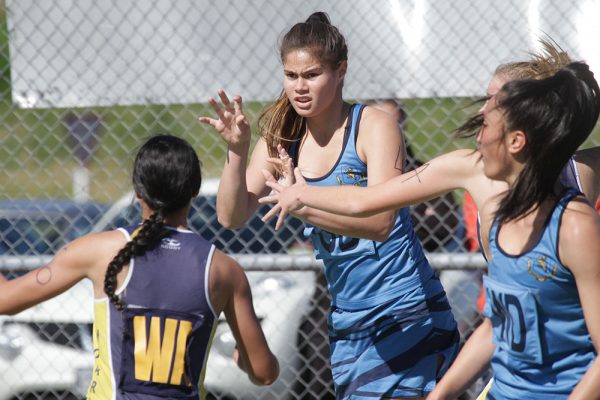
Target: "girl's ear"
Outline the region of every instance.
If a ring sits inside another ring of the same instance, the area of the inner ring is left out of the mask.
[[[339,80],[343,80],[347,71],[347,60],[343,60],[340,64],[337,70]]]
[[[525,132],[520,130],[516,130],[509,133],[507,139],[507,144],[509,152],[514,153],[512,154],[517,154],[523,151],[526,146],[527,142],[527,138]]]

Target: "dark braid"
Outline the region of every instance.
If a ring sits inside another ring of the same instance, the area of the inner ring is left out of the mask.
[[[132,181],[136,194],[154,213],[143,222],[139,230],[134,233],[132,240],[125,245],[108,265],[105,277],[104,290],[110,300],[119,310],[123,310],[125,306],[123,300],[115,294],[117,287],[117,275],[130,261],[134,257],[138,257],[153,249],[169,232],[164,223],[164,217],[189,206],[191,199],[198,193],[201,182],[200,162],[193,148],[184,140],[171,135],[158,135],[149,139],[139,150],[134,163]]]
[[[150,218],[144,221],[137,233],[118,253],[109,264],[105,278],[104,290],[110,300],[119,310],[123,310],[125,305],[120,297],[115,294],[117,286],[117,281],[116,276],[130,261],[133,257],[139,257],[159,243],[161,239],[167,235],[169,231],[165,227],[161,213],[160,211],[151,215]]]

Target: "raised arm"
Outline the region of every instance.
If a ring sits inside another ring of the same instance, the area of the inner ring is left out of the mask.
[[[597,310],[600,299],[600,246],[596,245],[600,242],[600,218],[592,207],[582,201],[571,201],[562,218],[559,240],[559,254],[562,261],[571,271],[574,275],[587,327],[596,351],[600,350],[600,315]],[[600,399],[600,360],[596,358],[568,399]]]
[[[217,196],[217,212],[219,223],[228,228],[237,228],[243,225],[255,211],[258,205],[257,201],[258,195],[265,192],[266,188],[261,181],[257,187],[251,177],[251,170],[248,169],[250,176],[247,180],[247,169],[251,137],[251,132],[249,123],[243,112],[243,105],[241,97],[236,95],[232,102],[222,89],[218,93],[221,102],[220,104],[214,99],[210,97],[209,102],[217,114],[217,118],[200,117],[199,121],[213,126],[227,143],[227,152]],[[252,159],[255,161],[266,157],[266,147],[263,142],[257,143]],[[270,168],[265,162],[261,167]]]
[[[210,276],[210,296],[217,313],[224,311],[225,316],[237,343],[237,349],[233,356],[239,367],[247,373],[250,380],[257,385],[270,385],[277,379],[279,372],[279,366],[277,358],[271,352],[253,307],[251,290],[244,272],[236,261],[217,250],[213,257]]]
[[[455,189],[464,189],[470,192],[479,207],[487,200],[504,189],[505,184],[487,179],[484,174],[478,152],[470,149],[462,149],[450,152],[437,157],[416,169],[375,185],[364,188],[351,186],[319,187],[306,185],[301,179],[289,189],[279,185],[266,173],[267,182],[276,192],[264,198],[260,202],[277,204],[265,219],[271,218],[282,208],[284,216],[287,212],[306,206],[337,214],[359,217],[365,217],[384,211],[404,207],[434,198]]]

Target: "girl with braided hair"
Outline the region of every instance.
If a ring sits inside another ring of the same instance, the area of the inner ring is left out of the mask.
[[[0,314],[14,314],[63,292],[84,278],[92,280],[95,298],[93,334],[95,361],[93,378],[88,390],[88,399],[155,399],[174,398],[197,399],[205,397],[202,383],[211,340],[219,314],[223,311],[238,345],[232,357],[255,384],[271,384],[279,374],[278,361],[270,351],[253,308],[249,284],[240,265],[204,239],[187,228],[187,217],[192,200],[199,192],[201,181],[200,163],[194,149],[184,140],[171,135],[159,135],[151,138],[142,146],[136,156],[133,171],[133,188],[141,205],[143,222],[138,225],[105,232],[89,234],[73,241],[62,248],[48,265],[15,279],[7,280],[0,274]]]

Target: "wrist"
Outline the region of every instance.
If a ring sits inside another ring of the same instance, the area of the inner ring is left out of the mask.
[[[248,155],[249,151],[249,142],[239,142],[234,144],[230,143],[228,145],[228,150],[227,148],[228,156],[229,157],[234,156],[234,157],[246,159]]]

